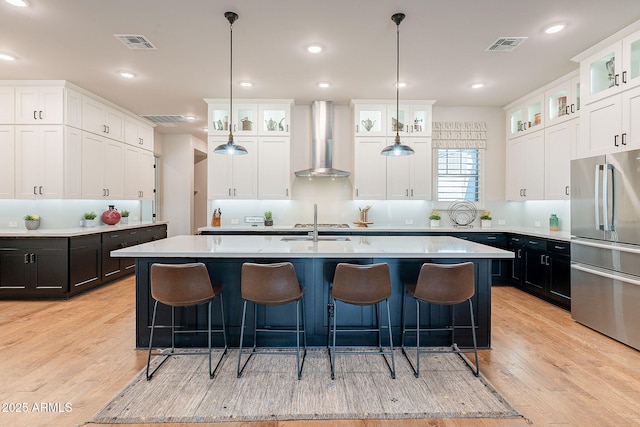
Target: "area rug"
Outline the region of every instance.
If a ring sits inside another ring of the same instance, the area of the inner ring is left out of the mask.
[[[214,379],[209,379],[206,356],[172,356],[150,381],[146,381],[144,369],[87,423],[187,423],[241,421],[357,419],[499,418],[511,418],[522,417],[488,382],[482,375],[475,377],[461,359],[455,354],[422,355],[420,379],[415,377],[401,352],[395,351],[397,378],[392,379],[381,355],[336,355],[336,379],[331,381],[329,359],[325,349],[309,349],[306,359],[302,379],[297,381],[295,355],[261,354],[252,357],[241,379],[236,376],[237,350],[231,351]]]

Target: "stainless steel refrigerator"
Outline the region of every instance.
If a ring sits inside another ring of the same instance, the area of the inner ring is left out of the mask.
[[[636,150],[571,161],[571,311],[573,319],[587,326],[635,348],[640,350],[640,150]]]

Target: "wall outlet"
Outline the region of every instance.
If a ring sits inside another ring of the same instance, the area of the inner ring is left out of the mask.
[[[244,218],[244,222],[247,223],[260,223],[264,222],[264,218],[260,216],[245,216]]]
[[[235,218],[233,218],[232,220],[231,218],[231,223],[232,225],[236,225],[239,224],[239,219]]]
[[[12,228],[17,228],[17,221],[9,221],[9,227]]]
[[[506,223],[507,222],[503,219],[499,219],[498,221],[498,225],[505,225]]]
[[[534,223],[535,227],[539,227],[541,226],[541,222],[539,221],[535,221]]]
[[[405,225],[412,225],[413,223],[413,219],[406,219],[405,221]]]

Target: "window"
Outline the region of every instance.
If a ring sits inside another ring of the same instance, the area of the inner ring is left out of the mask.
[[[437,161],[436,201],[442,201],[465,200],[475,202],[480,201],[480,149],[475,149],[448,148],[446,149],[436,149]]]

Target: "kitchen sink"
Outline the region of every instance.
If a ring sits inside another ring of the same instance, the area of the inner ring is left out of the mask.
[[[280,239],[285,242],[292,241],[313,241],[313,236],[285,236]],[[318,236],[318,241],[350,241],[350,237],[340,236]]]

